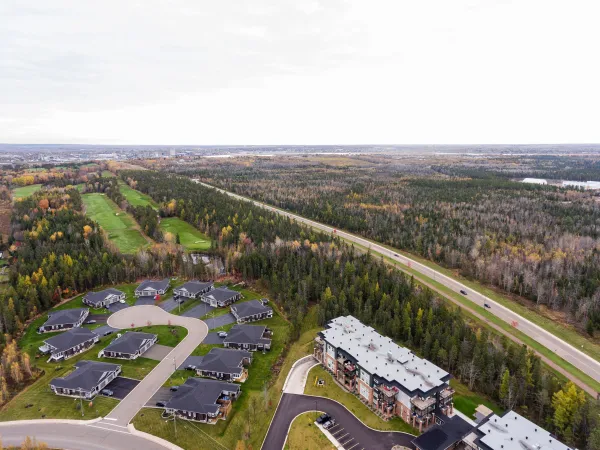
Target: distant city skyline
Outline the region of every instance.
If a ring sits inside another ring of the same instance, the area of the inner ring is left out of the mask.
[[[596,21],[600,7],[595,1],[469,0],[416,2],[399,0],[257,1],[245,3],[148,0],[142,3],[111,0],[96,3],[59,0],[52,2],[8,0],[0,8],[0,143],[159,145],[226,145],[471,144],[600,143],[598,120],[600,61],[593,57],[600,34]]]

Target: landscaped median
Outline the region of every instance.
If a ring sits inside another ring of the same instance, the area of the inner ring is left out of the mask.
[[[297,417],[293,422],[290,428],[284,449],[287,450],[333,450],[335,448],[314,422],[320,414],[319,412],[307,412]]]

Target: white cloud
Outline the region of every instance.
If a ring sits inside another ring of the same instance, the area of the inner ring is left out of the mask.
[[[600,142],[598,119],[600,61],[595,57],[600,31],[594,22],[600,9],[594,1],[523,0],[514,2],[485,0],[425,1],[260,1],[211,2],[146,0],[142,2],[57,0],[50,2],[20,0],[0,3],[0,142],[46,142],[204,144],[465,143]]]

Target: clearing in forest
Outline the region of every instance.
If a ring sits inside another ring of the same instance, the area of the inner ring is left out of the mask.
[[[21,198],[25,198],[31,195],[41,189],[42,185],[43,184],[34,184],[32,185],[14,188],[12,191],[13,193],[13,197],[15,200]]]
[[[145,194],[132,188],[125,183],[120,181],[119,184],[119,189],[121,193],[126,199],[129,204],[133,206],[151,206],[155,209],[157,209],[157,205],[152,199],[152,198]]]
[[[90,193],[82,196],[86,209],[86,214],[93,220],[97,222],[106,232],[110,240],[113,241],[120,251],[124,253],[136,253],[139,249],[147,246],[150,242],[140,233],[138,224],[132,217],[121,209],[111,200],[107,196],[97,193]]]
[[[160,228],[164,233],[169,232],[175,236],[179,234],[181,244],[188,250],[208,250],[211,246],[211,242],[210,238],[188,223],[176,217],[169,218],[162,218],[160,224]]]

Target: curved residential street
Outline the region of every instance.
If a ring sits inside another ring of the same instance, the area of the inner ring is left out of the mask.
[[[383,246],[360,237],[303,217],[213,186],[205,183],[194,180],[195,182],[214,189],[238,199],[252,203],[263,208],[288,217],[322,231],[332,233],[349,241],[370,249],[412,269],[434,280],[459,294],[461,290],[468,292],[466,299],[480,306],[486,304],[490,306],[487,311],[514,327],[600,383],[600,362],[596,360],[549,332],[484,295],[477,292],[457,281],[429,267],[414,260],[399,254]],[[595,397],[596,391],[541,355],[542,359]],[[476,311],[461,305],[465,309],[479,315]],[[498,327],[498,330],[509,337],[514,338]]]

